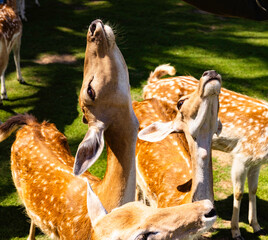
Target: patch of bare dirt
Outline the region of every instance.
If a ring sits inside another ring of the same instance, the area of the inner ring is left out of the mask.
[[[77,62],[77,60],[75,56],[69,54],[57,55],[46,54],[44,55],[38,59],[33,62],[43,65],[51,64],[55,63],[66,64],[73,64]]]
[[[212,155],[213,157],[219,159],[217,160],[221,160],[217,162],[223,167],[227,166],[231,166],[232,164],[232,155],[229,153],[224,152],[216,150],[212,150]]]

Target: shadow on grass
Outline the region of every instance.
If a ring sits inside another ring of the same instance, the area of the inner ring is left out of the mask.
[[[7,207],[0,207],[0,222],[1,226],[0,231],[0,239],[3,240],[7,240],[12,238],[13,237],[25,237],[28,235],[29,231],[29,227],[30,227],[29,223],[30,219],[26,216],[25,211],[23,207],[9,206]]]
[[[241,227],[240,229],[242,236],[246,239],[255,240],[260,239],[259,237],[253,234],[252,229],[248,224],[248,194],[244,194],[243,197],[240,210],[240,218],[239,222],[247,224],[251,232],[249,232],[247,228]],[[215,201],[215,205],[217,210],[217,213],[220,218],[226,221],[231,221],[233,201],[233,195],[232,195],[227,198],[223,200],[217,201]],[[268,205],[268,201],[263,200],[257,197],[257,209],[258,221],[262,228],[264,228],[267,232],[268,228],[268,220],[267,213]],[[231,239],[231,233],[230,226],[226,226],[229,228],[228,229],[216,228],[215,231],[217,233],[213,235],[212,239]]]
[[[22,63],[22,70],[30,68],[29,79],[25,78],[28,87],[37,88],[37,92],[27,97],[18,97],[10,100],[7,105],[0,108],[0,110],[13,115],[26,109],[27,104],[31,104],[31,111],[40,121],[47,119],[56,124],[57,128],[62,131],[78,117],[77,105],[78,101],[78,93],[82,83],[83,73],[83,61],[79,60],[77,64],[71,65],[56,64],[42,65],[34,64],[34,60],[44,53],[57,54],[77,54],[81,57],[81,53],[85,52],[87,28],[92,20],[99,18],[108,21],[117,26],[118,44],[125,58],[129,68],[131,87],[140,88],[145,82],[152,70],[160,64],[170,63],[176,67],[179,75],[186,75],[190,74],[198,78],[206,69],[215,69],[223,75],[224,85],[230,89],[252,95],[267,98],[268,82],[268,73],[263,72],[268,69],[268,45],[252,43],[249,39],[267,39],[257,34],[267,31],[267,23],[257,23],[248,20],[227,18],[223,19],[209,14],[203,15],[194,12],[192,8],[180,1],[172,0],[165,1],[161,0],[90,1],[86,0],[63,0],[57,1],[47,0],[41,2],[41,7],[36,7],[32,1],[28,1],[26,11],[28,22],[24,22],[21,53]],[[10,238],[14,236],[26,236],[28,232],[27,218],[19,207],[1,207],[1,221],[5,221],[5,227],[0,229],[1,233],[5,230]],[[10,171],[10,149],[15,137],[11,137],[0,145],[0,170],[3,179],[0,183],[1,200],[14,191]],[[253,71],[264,71],[255,78],[243,77],[239,78],[239,73],[230,71],[231,67],[214,60],[219,58],[226,62],[241,59],[245,60],[238,70],[242,72],[252,59],[256,66],[251,65]],[[225,220],[230,220],[232,211],[232,196],[224,200],[216,202],[219,216]],[[268,203],[258,198],[259,221],[264,228],[268,229],[268,221],[266,215]],[[241,210],[241,221],[247,223],[247,194],[244,195]],[[76,138],[70,143],[73,153],[81,140]],[[7,72],[15,72],[14,64],[11,57]],[[251,234],[242,228],[242,234],[248,239],[253,239]],[[222,234],[229,234],[229,230],[219,230],[218,238]],[[16,223],[10,228],[6,225],[11,219]],[[16,235],[18,225],[22,225],[22,230]]]
[[[146,0],[136,1],[132,0],[120,1],[116,0],[104,1],[66,0],[56,1],[48,0],[41,2],[41,8],[29,3],[27,11],[28,22],[24,22],[21,55],[24,62],[22,68],[31,66],[35,67],[32,74],[44,84],[32,98],[38,99],[33,104],[31,112],[40,120],[49,119],[56,124],[60,131],[64,130],[65,126],[70,124],[79,116],[76,108],[78,100],[77,93],[81,86],[83,75],[83,60],[74,65],[51,64],[39,66],[33,66],[33,61],[41,54],[47,53],[56,54],[74,54],[84,52],[86,44],[86,32],[91,21],[98,18],[111,22],[115,27],[118,37],[118,44],[124,56],[129,67],[131,87],[136,88],[141,88],[151,71],[159,64],[170,63],[176,67],[179,75],[191,74],[197,78],[207,69],[215,69],[223,75],[224,85],[230,89],[261,97],[267,97],[268,77],[267,73],[263,76],[252,79],[238,78],[225,66],[215,64],[214,58],[233,59],[257,59],[261,63],[259,69],[268,69],[268,45],[257,45],[249,41],[250,37],[239,33],[248,31],[261,32],[267,31],[267,24],[257,24],[252,21],[229,18],[223,19],[210,14],[198,14],[188,5],[176,0],[163,1],[159,0]],[[253,39],[259,39],[258,35],[253,35]],[[28,82],[29,86],[34,84],[33,80]],[[186,49],[190,49],[189,54]],[[181,54],[186,51],[186,55]],[[14,71],[14,66],[10,69]]]
[[[1,226],[0,231],[0,240],[10,240],[11,238],[20,237],[27,237],[29,233],[30,225],[30,219],[28,218],[26,213],[24,207],[20,206],[12,206],[4,207],[0,206],[0,222]],[[36,232],[36,236],[43,233],[39,230],[37,227]]]

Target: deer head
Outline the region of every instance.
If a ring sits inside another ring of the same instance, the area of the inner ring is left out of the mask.
[[[115,37],[113,31],[108,25],[104,25],[101,20],[95,20],[90,26],[88,31],[84,67],[84,77],[80,94],[79,101],[83,114],[83,122],[89,126],[88,131],[78,148],[75,160],[74,171],[75,175],[80,175],[85,171],[97,160],[103,149],[104,145],[104,135],[110,147],[113,141],[112,138],[117,131],[120,125],[128,125],[131,135],[129,141],[136,141],[136,134],[138,122],[133,111],[131,103],[129,79],[127,66],[121,53],[115,42]],[[117,149],[112,149],[116,155]],[[123,118],[125,122],[123,124]],[[126,140],[128,138],[124,136]]]
[[[210,200],[205,200],[175,207],[163,208],[155,208],[146,206],[139,202],[132,202],[115,209],[108,214],[95,194],[88,183],[88,193],[87,197],[88,211],[91,221],[93,229],[92,232],[92,240],[114,240],[119,239],[138,240],[149,239],[153,240],[168,239],[177,240],[188,239],[200,234],[210,228],[216,220],[216,213]]]
[[[221,76],[215,71],[205,71],[200,80],[198,88],[193,93],[183,97],[177,102],[178,111],[177,115],[173,121],[165,122],[156,122],[145,128],[139,133],[138,137],[143,140],[153,142],[162,140],[169,134],[173,132],[184,132],[188,141],[193,166],[192,201],[209,199],[213,202],[212,174],[211,151],[211,147],[212,137],[214,133],[220,134],[221,124],[218,118],[219,102],[219,97],[221,86]]]

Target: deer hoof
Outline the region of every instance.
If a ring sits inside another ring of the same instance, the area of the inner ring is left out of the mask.
[[[240,236],[234,237],[233,240],[245,240],[241,235]]]
[[[23,78],[22,79],[18,79],[19,83],[21,84],[25,84],[26,83]]]
[[[261,229],[253,234],[257,235],[255,236],[262,236],[267,235],[267,232],[263,229]]]
[[[4,100],[8,100],[8,97],[6,93],[2,94],[1,95],[1,99]]]

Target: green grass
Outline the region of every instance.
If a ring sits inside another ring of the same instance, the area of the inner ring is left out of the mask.
[[[0,110],[0,120],[4,121],[13,114],[28,112],[33,114],[41,121],[45,119],[55,123],[58,129],[66,134],[73,154],[88,128],[81,121],[81,114],[78,104],[78,96],[83,74],[83,61],[86,42],[86,32],[91,21],[100,18],[111,23],[117,33],[117,41],[128,65],[129,69],[133,100],[141,100],[142,87],[146,82],[149,73],[159,64],[170,63],[176,67],[178,75],[192,75],[199,78],[205,70],[215,69],[223,76],[223,86],[235,91],[268,101],[268,23],[231,18],[224,18],[208,14],[200,14],[193,8],[177,0],[169,0],[165,1],[155,0],[96,1],[76,0],[41,1],[41,7],[34,6],[34,1],[27,1],[26,14],[29,22],[24,22],[21,55],[22,74],[28,85],[19,85],[15,78],[15,69],[12,56],[6,74],[6,82],[9,99]],[[26,239],[28,234],[29,226],[28,220],[17,196],[12,180],[10,170],[10,149],[15,136],[12,136],[0,145],[0,239]],[[213,234],[213,239],[228,239],[230,236],[229,225],[225,222],[230,220],[232,209],[232,191],[230,187],[230,165],[221,167],[219,160],[214,160],[214,173],[216,205],[219,215],[218,226]],[[268,230],[268,219],[267,215],[268,203],[268,168],[264,166],[261,170],[258,193],[258,214],[261,225]],[[43,65],[39,64],[34,61],[46,54],[69,54],[78,58],[75,63],[67,65],[58,63]],[[247,222],[247,201],[248,197],[246,193],[243,199],[241,211],[241,226],[243,236],[247,239],[255,239]],[[105,170],[105,153],[92,168],[90,172],[102,177]],[[39,232],[37,239],[48,239]],[[259,239],[268,239],[266,236]]]

